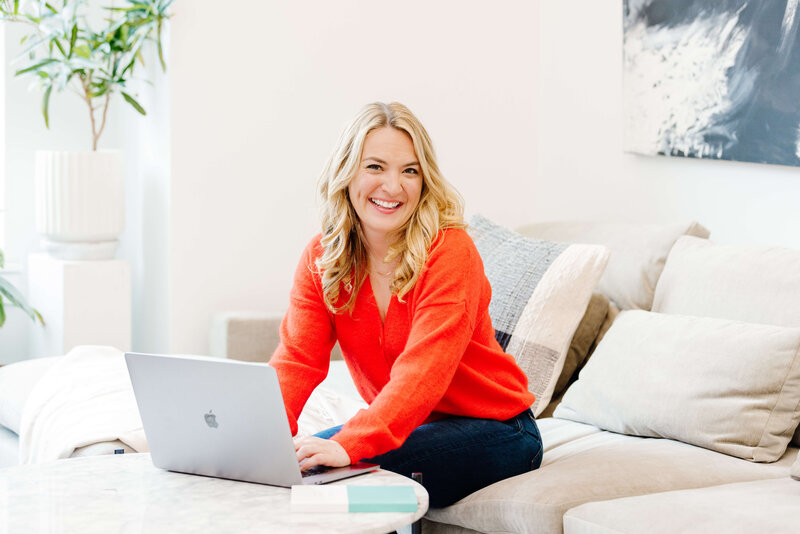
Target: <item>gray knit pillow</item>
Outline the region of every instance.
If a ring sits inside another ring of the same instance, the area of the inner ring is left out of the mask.
[[[477,214],[470,221],[469,231],[483,260],[485,271],[492,287],[492,298],[489,311],[498,342],[505,351],[514,357],[529,379],[528,389],[537,397],[533,407],[534,415],[539,415],[549,403],[563,366],[570,342],[585,311],[592,293],[608,261],[608,251],[604,246],[557,243],[526,238]]]

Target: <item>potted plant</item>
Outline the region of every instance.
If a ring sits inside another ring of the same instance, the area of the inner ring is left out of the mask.
[[[105,259],[114,257],[118,237],[124,226],[124,178],[122,153],[116,150],[98,151],[98,142],[105,129],[110,100],[117,93],[140,114],[145,115],[145,110],[127,88],[139,64],[144,64],[143,53],[146,47],[155,46],[162,70],[166,69],[161,38],[163,25],[169,17],[168,9],[174,0],[126,0],[120,7],[106,7],[105,27],[97,31],[89,26],[86,0],[64,0],[55,6],[45,1],[28,2],[23,9],[18,0],[0,0],[0,19],[30,26],[31,32],[23,38],[22,66],[14,74],[33,78],[42,95],[41,109],[46,126],[50,125],[49,103],[52,92],[70,90],[78,94],[87,106],[91,129],[91,152],[38,151],[36,155],[36,228],[44,237],[44,248],[60,259]]]
[[[6,319],[5,304],[7,303],[23,310],[34,322],[38,320],[43,326],[44,322],[42,316],[28,304],[26,300],[23,296],[10,282],[0,275],[0,328],[4,325]],[[0,250],[0,269],[4,268],[4,255],[2,250]]]

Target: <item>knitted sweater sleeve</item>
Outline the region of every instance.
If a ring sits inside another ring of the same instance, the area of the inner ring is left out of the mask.
[[[341,444],[353,462],[385,453],[400,446],[415,428],[424,422],[447,391],[475,328],[483,270],[482,264],[472,241],[464,231],[455,231],[446,233],[447,238],[434,248],[423,271],[413,290],[414,307],[410,332],[406,346],[391,368],[390,379],[367,409],[361,410],[345,424],[340,432],[331,438]]]
[[[318,239],[314,239],[306,248],[297,267],[291,292],[289,307],[280,326],[280,342],[269,362],[276,369],[292,434],[297,434],[297,420],[306,402],[314,389],[327,375],[331,350],[335,342],[335,331],[331,316],[324,303],[318,279],[315,275],[314,253],[319,244]]]

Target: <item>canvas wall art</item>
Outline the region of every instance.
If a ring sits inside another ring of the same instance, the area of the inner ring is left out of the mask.
[[[800,162],[800,42],[797,38],[800,23],[799,0],[623,0],[624,34],[624,69],[625,150],[636,153],[743,161],[798,166]]]

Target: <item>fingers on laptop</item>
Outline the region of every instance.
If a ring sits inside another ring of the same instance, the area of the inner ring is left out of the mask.
[[[313,437],[306,437],[294,439],[298,462],[303,470],[319,465],[323,465],[335,467],[349,465],[350,461],[349,457],[341,445],[335,441]]]

